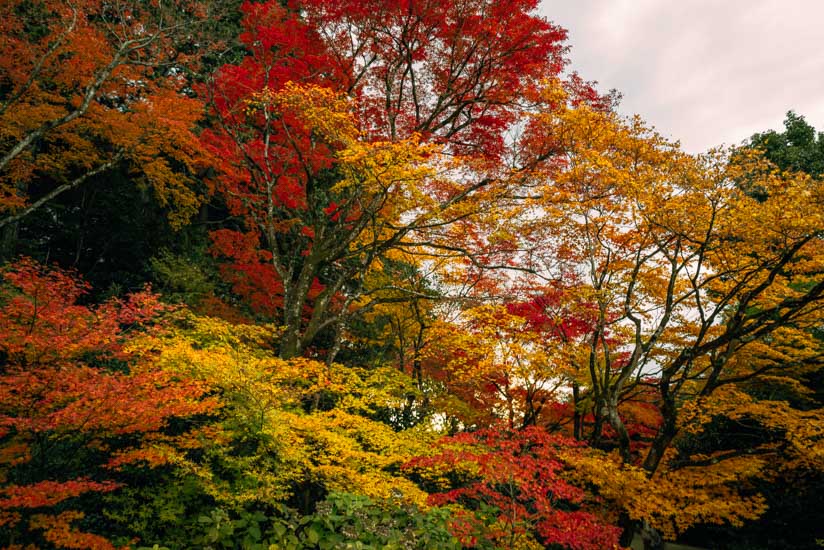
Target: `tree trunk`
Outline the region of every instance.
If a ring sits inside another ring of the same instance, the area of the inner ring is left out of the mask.
[[[303,308],[307,301],[309,291],[315,270],[305,263],[296,281],[284,281],[284,304],[283,323],[285,330],[281,338],[279,350],[279,356],[283,359],[287,359],[300,356],[303,350],[303,343],[305,335],[303,333]]]
[[[660,534],[657,530],[650,526],[648,522],[642,521],[640,525],[640,533],[644,548],[644,550],[664,550],[664,542]]]
[[[299,356],[302,352],[300,344],[301,339],[300,328],[299,324],[290,323],[286,323],[286,328],[284,333],[281,338],[279,350],[279,357],[283,359],[290,359]]]
[[[18,222],[13,222],[1,228],[0,229],[0,264],[10,261],[15,255],[17,247],[18,229]]]
[[[580,410],[580,386],[576,383],[572,383],[573,407],[573,435],[576,440],[583,440],[583,417]]]
[[[326,360],[327,370],[330,370],[334,361],[342,346],[343,328],[343,317],[335,323],[334,338],[332,346],[328,353]]]
[[[589,438],[590,444],[594,447],[600,445],[602,435],[604,418],[602,416],[600,407],[595,407],[593,413],[594,419],[592,431]]]
[[[625,511],[622,511],[619,516],[617,524],[622,530],[621,536],[619,540],[619,543],[622,548],[629,548],[631,544],[635,534],[638,522],[631,519]]]
[[[643,467],[650,476],[656,472],[663,457],[664,453],[672,441],[676,433],[674,422],[670,423],[665,419],[663,424],[656,435],[650,447],[643,463]]]
[[[624,462],[630,464],[632,460],[630,445],[630,440],[628,432],[619,414],[616,402],[611,402],[606,405],[602,416],[606,418],[612,428],[616,433],[619,447],[619,451]]]

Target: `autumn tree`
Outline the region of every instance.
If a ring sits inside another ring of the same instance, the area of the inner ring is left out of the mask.
[[[559,138],[568,154],[568,165],[553,175],[536,206],[544,212],[546,243],[554,253],[549,270],[573,272],[588,284],[583,290],[599,311],[589,338],[591,349],[587,359],[596,417],[612,425],[625,458],[630,461],[630,441],[617,408],[623,396],[647,377],[656,377],[664,421],[643,462],[654,472],[677,430],[678,406],[686,395],[708,395],[724,384],[759,375],[782,364],[759,365],[742,357],[758,349],[763,338],[815,322],[822,291],[820,264],[820,182],[800,174],[780,174],[757,158],[728,164],[724,158],[691,159],[644,127],[639,120],[621,121],[613,115],[581,107],[534,117],[530,131]],[[750,184],[770,190],[769,199],[760,202],[738,188],[735,182],[745,173],[758,180]]]
[[[215,41],[202,33],[209,18],[220,16],[217,2],[117,2],[52,0],[39,2],[5,1],[1,10],[3,43],[0,53],[0,227],[5,229],[7,249],[13,244],[14,224],[67,192],[91,181],[99,182],[114,169],[121,169],[153,189],[158,202],[167,209],[173,226],[180,227],[197,211],[205,191],[196,179],[210,162],[193,131],[203,111],[202,102],[192,98],[190,70],[197,69],[197,59],[208,52]]]
[[[569,382],[565,352],[556,342],[539,332],[533,331],[525,317],[515,308],[508,308],[502,305],[485,304],[465,309],[457,320],[450,322],[440,320],[434,323],[428,334],[429,341],[424,351],[426,374],[446,385],[451,394],[460,398],[469,408],[469,412],[457,414],[466,427],[480,427],[501,422],[511,430],[538,424],[550,408],[563,400],[563,394]]]
[[[47,268],[25,258],[3,270],[0,291],[0,358],[0,520],[8,543],[40,537],[57,547],[115,548],[103,534],[84,533],[70,524],[82,521],[89,508],[77,507],[78,496],[89,501],[90,495],[113,492],[124,484],[118,471],[133,464],[159,465],[166,462],[145,443],[151,439],[173,441],[180,433],[166,432],[172,420],[210,412],[216,403],[204,396],[205,386],[133,362],[123,346],[130,333],[148,325],[165,307],[148,291],[132,295],[126,301],[113,300],[95,307],[77,304],[89,287],[73,274]]]
[[[427,494],[399,471],[401,465],[425,450],[438,435],[427,422],[409,426],[403,412],[409,397],[420,397],[414,380],[391,367],[365,368],[325,363],[302,357],[283,359],[278,357],[270,334],[278,328],[267,325],[237,324],[180,311],[168,323],[165,331],[145,334],[129,343],[129,349],[141,362],[190,382],[205,385],[222,406],[210,422],[199,431],[209,439],[200,441],[194,451],[162,441],[153,441],[150,450],[174,463],[175,476],[189,492],[160,489],[163,498],[144,492],[133,497],[131,502],[147,503],[114,516],[120,526],[142,524],[143,538],[169,545],[186,544],[186,535],[199,538],[198,525],[209,525],[204,542],[241,540],[241,528],[255,517],[257,538],[285,545],[290,532],[312,539],[307,525],[313,513],[318,514],[311,530],[335,538],[325,514],[321,514],[325,499],[338,500],[336,493],[347,493],[352,498],[370,498],[390,514],[408,514],[426,501]],[[166,506],[181,510],[172,521],[161,512]],[[183,502],[167,502],[177,494]],[[180,515],[191,520],[179,526]],[[230,537],[235,520],[239,529]],[[317,541],[308,540],[305,547],[312,547]],[[447,511],[433,511],[433,518]],[[292,514],[305,516],[293,521]],[[394,521],[396,529],[406,530]]]
[[[580,438],[589,427],[589,438],[597,447],[619,449],[624,463],[642,465],[653,483],[671,483],[689,489],[680,498],[673,491],[671,501],[679,503],[665,520],[650,515],[632,517],[648,520],[672,536],[695,523],[729,521],[739,525],[763,512],[763,499],[741,488],[740,507],[704,509],[689,504],[690,500],[733,502],[735,479],[748,478],[751,488],[759,477],[772,475],[764,467],[768,462],[755,456],[743,458],[735,450],[718,451],[710,458],[680,444],[691,436],[682,431],[696,398],[700,404],[720,388],[792,385],[792,379],[816,369],[821,357],[821,342],[810,336],[820,322],[821,254],[820,181],[799,173],[781,172],[757,155],[689,157],[645,127],[639,119],[620,120],[615,114],[569,103],[563,86],[550,82],[536,93],[560,107],[532,115],[526,130],[525,153],[548,162],[536,165],[520,188],[533,201],[531,210],[523,210],[519,266],[533,270],[519,279],[505,280],[504,292],[532,295],[531,305],[510,304],[510,312],[522,314],[524,325],[543,326],[546,340],[563,340],[565,366],[544,377],[572,380],[574,432]],[[456,343],[446,346],[445,364],[463,365],[458,380],[471,381],[473,375],[503,375],[499,380],[488,380],[488,390],[496,388],[504,403],[489,400],[487,410],[530,412],[529,400],[514,407],[512,387],[499,381],[512,380],[524,389],[546,369],[546,358],[519,353],[509,334],[493,334],[505,349],[484,348],[483,330],[495,332],[495,318],[481,324],[482,329],[460,341],[455,330],[446,331]],[[759,423],[774,436],[765,437],[763,453],[775,443],[775,434],[793,433],[795,420],[781,406],[764,402],[760,416],[742,395],[740,412],[725,414]],[[547,280],[562,286],[562,299],[541,300],[542,287]],[[479,380],[465,393],[469,402],[486,395]],[[563,330],[563,317],[574,311],[579,321],[574,330]],[[517,353],[521,359],[515,377],[502,368]],[[593,413],[588,427],[580,415],[582,405]],[[767,418],[781,418],[786,423],[784,430]],[[807,444],[817,438],[817,428],[804,438]],[[635,490],[651,495],[652,488],[640,485]],[[680,432],[684,437],[676,448],[671,447]]]
[[[492,541],[496,548],[536,548],[549,545],[581,550],[615,548],[620,530],[588,509],[589,494],[572,480],[565,454],[576,454],[582,443],[549,433],[533,425],[518,432],[497,426],[442,439],[431,456],[418,457],[404,465],[435,489],[428,499],[431,504],[453,503],[461,505],[464,513],[457,515],[453,528],[466,546],[474,548],[480,538]]]
[[[572,435],[578,439],[584,439],[584,419],[590,409],[587,392],[587,369],[582,358],[586,357],[591,348],[587,342],[598,317],[598,310],[593,302],[588,301],[585,293],[579,292],[581,283],[573,277],[568,276],[550,284],[529,289],[531,299],[507,302],[507,310],[524,318],[523,330],[532,334],[534,339],[541,341],[543,346],[553,350],[556,380],[567,394],[565,399],[562,392],[556,392],[554,399],[544,400],[542,405],[559,407],[560,418],[546,421],[560,425],[572,415]],[[560,405],[567,401],[570,406],[566,411]],[[537,424],[538,418],[536,413],[531,420]]]
[[[232,210],[244,220],[244,231],[224,230],[215,234],[216,250],[234,260],[232,276],[242,290],[259,292],[287,328],[280,346],[284,357],[304,351],[320,331],[333,327],[347,316],[366,287],[365,275],[390,251],[420,254],[467,255],[466,247],[454,248],[455,235],[466,231],[449,228],[480,211],[504,220],[506,207],[502,200],[515,172],[525,168],[504,166],[506,131],[523,118],[522,89],[561,71],[564,32],[532,14],[536,3],[487,1],[478,3],[454,2],[408,3],[304,2],[300,12],[275,2],[243,5],[246,16],[242,38],[250,53],[240,64],[221,68],[209,89],[217,124],[203,138],[226,163],[217,183]],[[589,87],[580,85],[580,100],[602,101]]]
[[[818,508],[821,482],[824,477],[815,442],[822,436],[818,420],[822,404],[820,393],[823,363],[820,322],[798,323],[777,331],[739,359],[768,368],[761,376],[744,379],[722,388],[711,396],[687,405],[686,414],[682,414],[683,436],[676,440],[677,457],[672,461],[685,468],[696,467],[715,468],[727,461],[748,461],[746,468],[754,472],[745,482],[763,495],[768,509],[761,517],[748,523],[744,528],[730,529],[724,526],[706,525],[698,526],[687,534],[694,541],[706,536],[715,540],[746,540],[753,546],[815,547],[815,520],[805,510]],[[802,117],[789,112],[782,132],[768,131],[754,136],[734,154],[743,159],[757,149],[790,178],[793,172],[801,172],[820,179],[820,138],[816,141],[816,131]],[[756,200],[768,200],[768,191],[757,182],[763,173],[757,170],[754,175],[744,174],[736,179],[737,186]],[[778,531],[771,527],[777,523],[792,526]]]

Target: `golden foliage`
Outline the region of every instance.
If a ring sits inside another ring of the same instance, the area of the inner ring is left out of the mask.
[[[402,405],[408,393],[415,390],[412,381],[392,369],[366,370],[327,365],[307,358],[281,359],[275,356],[270,346],[277,327],[257,325],[233,325],[217,319],[181,314],[174,330],[146,337],[134,345],[130,351],[143,354],[165,370],[204,382],[222,397],[224,416],[222,422],[193,436],[193,446],[201,447],[207,459],[198,461],[165,445],[166,458],[187,474],[196,476],[207,492],[220,502],[233,505],[249,502],[285,501],[303,483],[319,484],[329,490],[355,492],[378,498],[388,498],[394,490],[402,492],[406,501],[424,504],[426,495],[410,481],[397,475],[401,464],[424,452],[434,435],[421,428],[397,432],[385,424],[368,418],[381,410]],[[235,472],[234,478],[224,478],[218,472],[225,469]],[[328,407],[328,402],[335,403],[329,410],[318,410],[319,404]],[[163,442],[155,440],[155,449],[161,449]],[[238,444],[246,450],[238,453]]]

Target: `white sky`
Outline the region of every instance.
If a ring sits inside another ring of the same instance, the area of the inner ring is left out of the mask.
[[[587,80],[597,80],[601,91],[617,88],[623,95],[620,110],[623,114],[639,114],[665,136],[680,140],[685,150],[695,153],[723,143],[736,145],[754,133],[772,128],[781,130],[786,111],[793,109],[819,130],[824,130],[824,0],[542,0],[541,14],[569,31],[571,67]]]

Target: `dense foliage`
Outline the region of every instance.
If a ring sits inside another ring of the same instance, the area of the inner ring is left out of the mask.
[[[587,550],[626,547],[635,534],[651,549],[666,539],[726,547],[815,548],[824,537],[817,519],[824,487],[824,195],[822,134],[791,112],[784,132],[765,131],[734,150],[688,155],[639,120],[618,115],[615,100],[567,69],[565,30],[536,15],[536,0],[374,0],[233,1],[10,0],[0,7],[0,428],[0,544],[5,548],[287,548],[565,548]]]

